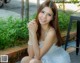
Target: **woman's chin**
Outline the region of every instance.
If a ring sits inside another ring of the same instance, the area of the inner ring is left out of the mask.
[[[45,22],[40,21],[39,20],[40,24],[44,24]]]
[[[38,21],[41,23],[39,24],[44,24],[46,23],[42,21]]]
[[[45,25],[47,23],[40,23],[41,25]]]

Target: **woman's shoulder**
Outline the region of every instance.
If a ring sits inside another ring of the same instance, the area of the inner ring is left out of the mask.
[[[50,28],[48,32],[46,37],[49,37],[47,38],[51,37],[55,37],[56,39],[56,33],[54,28],[50,27]]]
[[[54,39],[55,43],[58,41],[55,29],[51,27],[48,34],[49,35],[55,39],[55,41]]]
[[[48,33],[51,34],[56,34],[55,29],[51,27],[50,28]]]

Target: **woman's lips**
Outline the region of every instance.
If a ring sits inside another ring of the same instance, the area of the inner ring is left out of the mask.
[[[42,19],[39,20],[42,22],[46,22],[46,20]]]

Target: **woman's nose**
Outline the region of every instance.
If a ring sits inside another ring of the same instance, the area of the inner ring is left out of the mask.
[[[44,13],[43,18],[46,18],[48,16],[45,14]]]

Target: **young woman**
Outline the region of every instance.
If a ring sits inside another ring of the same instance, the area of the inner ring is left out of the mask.
[[[24,57],[21,61],[21,63],[70,63],[70,59],[69,55],[64,49],[60,47],[62,42],[62,41],[59,29],[58,22],[58,15],[57,8],[54,2],[52,1],[48,1],[48,0],[46,1],[39,7],[37,15],[35,20],[29,22],[28,25],[29,35],[28,48],[28,52],[29,56]]]

